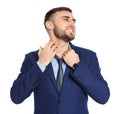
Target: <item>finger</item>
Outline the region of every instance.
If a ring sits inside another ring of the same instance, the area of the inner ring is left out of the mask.
[[[38,52],[38,56],[39,55],[42,49],[41,45]]]
[[[40,45],[39,51],[41,52],[42,48]]]
[[[45,44],[44,48],[48,47],[50,44],[50,40],[49,42]]]
[[[55,42],[51,41],[49,41],[47,47],[52,48],[53,45],[55,45]]]
[[[55,44],[53,44],[51,48],[53,50],[55,50],[59,47]]]
[[[62,56],[65,57],[67,53],[66,51],[65,54],[64,52]]]
[[[58,47],[54,42],[52,42],[49,47],[52,49],[54,49]]]
[[[53,43],[54,42],[50,41],[46,43],[44,47],[44,48],[51,47],[51,46]]]
[[[63,55],[65,56],[70,50],[68,48],[67,52],[66,50]]]
[[[73,49],[69,50],[73,53],[75,53],[75,51]]]

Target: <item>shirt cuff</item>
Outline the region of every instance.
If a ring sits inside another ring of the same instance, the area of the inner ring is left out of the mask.
[[[38,65],[42,72],[44,72],[46,68],[46,66],[45,66],[41,63],[38,61],[37,60],[37,65]]]

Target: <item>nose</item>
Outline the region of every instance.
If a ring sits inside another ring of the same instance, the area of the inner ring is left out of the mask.
[[[75,21],[76,23],[75,19],[70,19],[69,21],[71,26],[75,26]]]
[[[75,23],[72,19],[69,24],[70,24],[71,28],[75,29]]]

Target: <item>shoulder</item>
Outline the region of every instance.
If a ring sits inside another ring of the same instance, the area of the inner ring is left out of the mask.
[[[38,50],[34,50],[36,51],[27,52],[29,53],[25,54],[25,58],[30,59],[32,61],[37,61],[38,59]]]
[[[74,44],[70,44],[72,49],[76,50],[74,51],[77,52],[78,54],[89,55],[96,55],[96,52],[92,50],[82,47],[73,45]]]
[[[30,56],[34,56],[38,54],[38,50],[36,50],[34,51],[29,52],[25,55]]]
[[[96,60],[97,60],[97,55],[95,51],[85,48],[73,45],[71,45],[72,49],[74,49],[77,54],[79,55],[81,62],[87,65],[87,64],[91,63],[91,61]]]

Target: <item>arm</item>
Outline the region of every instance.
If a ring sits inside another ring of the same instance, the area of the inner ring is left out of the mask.
[[[103,104],[107,102],[109,98],[110,93],[109,90],[107,82],[103,79],[102,75],[101,75],[98,61],[97,57],[95,53],[91,54],[91,56],[87,57],[84,61],[84,63],[82,59],[80,61],[80,57],[78,60],[78,54],[73,51],[69,51],[69,53],[68,51],[64,57],[64,59],[69,66],[73,68],[73,64],[75,63],[79,63],[76,69],[74,69],[74,70],[71,74],[72,78],[76,81],[75,82],[79,83],[80,87],[82,87],[85,92],[90,96],[97,102]],[[71,57],[73,59],[67,59]]]
[[[28,97],[29,97],[32,92],[45,78],[46,77],[43,72],[44,72],[44,71],[46,67],[51,61],[55,55],[57,51],[55,50],[57,47],[57,46],[53,41],[52,43],[51,41],[47,43],[44,48],[40,48],[38,54],[34,55],[30,54],[26,55],[26,56],[21,68],[21,72],[16,80],[15,80],[11,89],[11,98],[14,103],[20,103],[26,99]],[[46,66],[42,69],[41,70],[41,65]],[[39,56],[35,58],[36,55]]]
[[[20,74],[19,74],[17,79],[14,82],[12,87],[11,88],[11,93],[10,91],[12,101],[15,103],[18,103],[16,104],[20,103],[27,98],[38,85],[39,83],[45,79],[45,77],[43,73],[38,66],[36,62],[33,63],[29,56],[27,54],[24,60],[22,65]]]
[[[103,104],[107,102],[109,98],[110,93],[109,90],[107,82],[104,80],[100,72],[100,70],[98,62],[96,55],[94,55],[91,62],[91,65],[89,65],[89,68],[84,67],[84,64],[82,64],[82,61],[75,70],[75,71],[72,75],[73,78],[77,81],[87,94],[91,96],[96,102]]]

